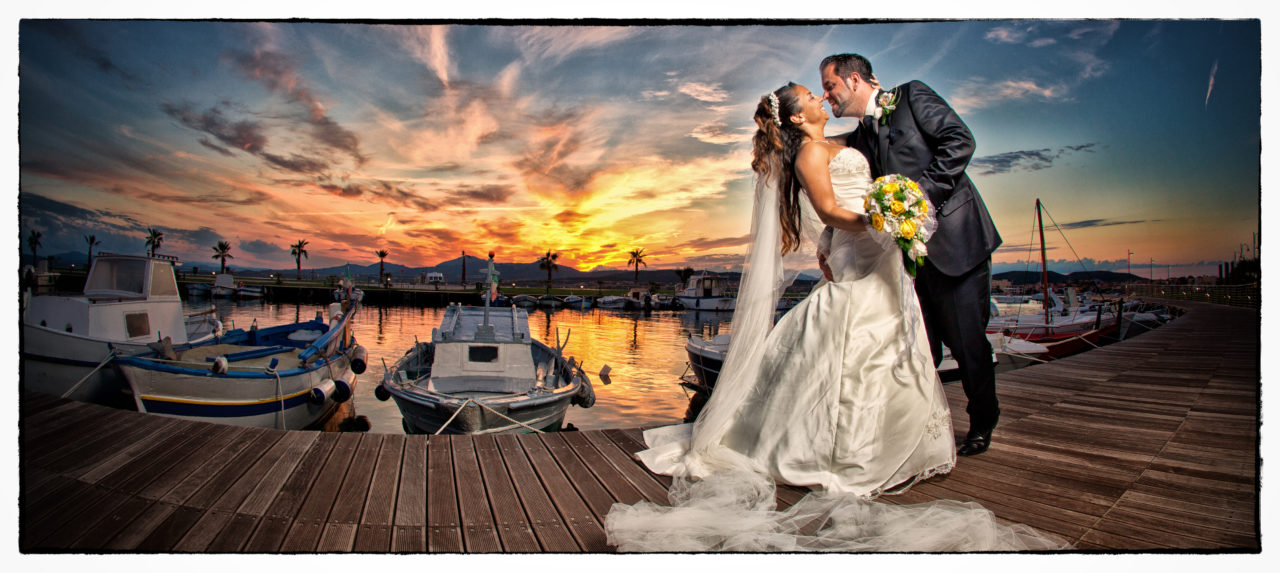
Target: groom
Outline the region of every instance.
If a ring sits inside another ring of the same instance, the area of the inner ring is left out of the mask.
[[[990,344],[984,333],[990,316],[990,254],[1002,243],[983,201],[964,170],[976,149],[972,134],[954,110],[926,84],[915,80],[886,92],[879,89],[868,60],[857,54],[837,54],[823,59],[819,67],[825,97],[836,117],[863,118],[859,128],[849,134],[847,144],[862,151],[870,163],[873,177],[899,173],[917,182],[935,207],[939,226],[926,245],[929,254],[915,281],[935,366],[942,361],[941,344],[949,347],[960,368],[971,427],[956,453],[965,457],[986,452],[999,416]]]

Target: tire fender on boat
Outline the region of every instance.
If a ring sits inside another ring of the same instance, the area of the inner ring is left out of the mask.
[[[583,382],[580,388],[571,401],[571,403],[583,408],[589,408],[593,406],[595,401],[595,394],[591,382],[585,375],[579,374]]]
[[[390,398],[390,394],[386,387],[381,384],[375,387],[374,392],[375,397],[380,401],[386,401]]]

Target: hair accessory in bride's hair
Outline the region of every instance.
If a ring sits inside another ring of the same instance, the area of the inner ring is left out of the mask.
[[[779,114],[779,101],[777,95],[771,91],[768,96],[773,121],[777,127],[781,127],[782,123]]]

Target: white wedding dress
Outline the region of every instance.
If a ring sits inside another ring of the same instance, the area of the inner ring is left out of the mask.
[[[831,235],[828,259],[834,281],[822,283],[763,335],[763,343],[731,350],[715,392],[697,423],[657,428],[644,433],[649,448],[636,456],[654,472],[675,476],[669,508],[642,501],[634,506],[616,504],[605,521],[610,542],[623,551],[796,551],[800,550],[911,551],[1041,549],[1057,546],[1027,528],[997,526],[991,513],[974,503],[938,502],[921,506],[897,506],[869,501],[879,495],[899,493],[920,479],[951,471],[955,462],[955,445],[948,405],[934,367],[915,292],[903,266],[901,251],[881,233],[836,231]],[[830,162],[831,181],[839,206],[860,214],[872,181],[866,159],[854,149],[843,149]],[[774,511],[774,481],[817,489],[786,511]],[[757,226],[770,214],[769,190],[757,191]],[[745,274],[733,337],[737,343],[742,298],[751,279]]]

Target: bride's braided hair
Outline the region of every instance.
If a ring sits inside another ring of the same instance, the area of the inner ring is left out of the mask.
[[[754,116],[758,129],[753,138],[753,153],[752,168],[759,178],[775,177],[778,191],[780,195],[779,213],[782,235],[782,254],[797,250],[800,245],[800,199],[801,187],[795,173],[795,160],[804,136],[796,124],[788,120],[792,115],[801,113],[802,109],[794,90],[797,85],[790,82],[771,93],[761,97]]]

